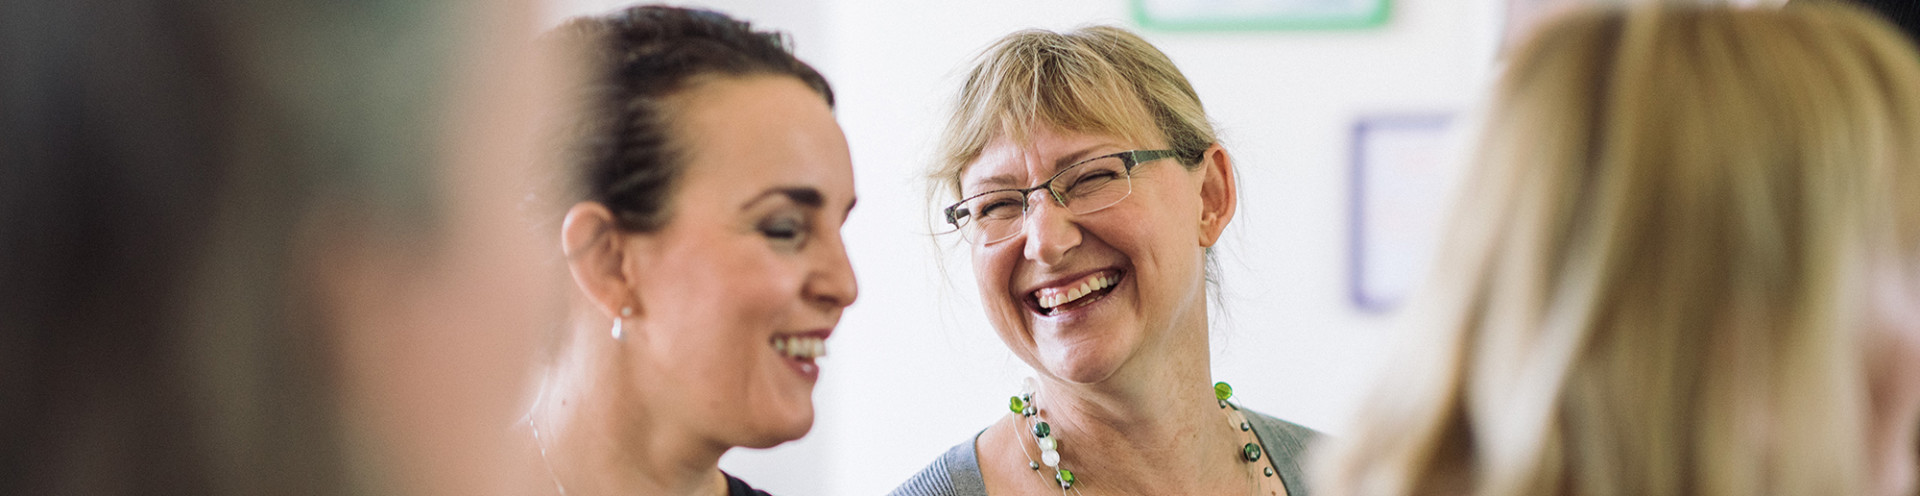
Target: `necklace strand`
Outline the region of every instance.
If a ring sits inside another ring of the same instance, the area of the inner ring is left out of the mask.
[[[541,436],[539,427],[535,420],[535,413],[543,403],[546,389],[543,385],[532,407],[528,412],[524,420],[528,425],[543,463],[547,470],[560,496],[566,496],[567,493],[547,455],[546,445]]]
[[[1035,460],[1022,443],[1021,453],[1029,460],[1028,468],[1044,478],[1040,470],[1043,465],[1054,470],[1054,481],[1060,488],[1063,496],[1070,494],[1083,495],[1078,486],[1079,478],[1065,466],[1058,451],[1060,441],[1052,426],[1045,421],[1033,399],[1037,382],[1029,376],[1023,380],[1021,394],[1010,397],[1009,409],[1018,416],[1017,420],[1034,439],[1034,446],[1041,452],[1041,460]],[[1231,386],[1224,382],[1217,382],[1214,386],[1216,398],[1224,416],[1230,425],[1236,426],[1252,440],[1242,445],[1239,455],[1243,461],[1257,466],[1264,453],[1250,423],[1239,407],[1227,400],[1233,395]],[[1255,479],[1249,474],[1243,474],[1249,477],[1253,491],[1257,494],[1261,491],[1262,479]],[[1263,477],[1274,477],[1270,460],[1262,469]],[[1237,423],[1235,417],[1236,413],[1240,414]]]

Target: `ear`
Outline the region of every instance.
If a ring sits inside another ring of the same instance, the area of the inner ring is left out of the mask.
[[[1237,188],[1235,171],[1230,156],[1218,143],[1212,145],[1204,152],[1200,168],[1204,174],[1201,185],[1202,209],[1200,219],[1200,235],[1199,244],[1203,247],[1211,247],[1218,242],[1225,228],[1234,215],[1237,204]]]
[[[564,219],[561,234],[562,248],[574,281],[588,298],[609,318],[619,316],[622,308],[631,307],[636,315],[642,310],[631,289],[631,282],[622,267],[628,254],[613,215],[604,205],[597,202],[581,202],[570,208]]]

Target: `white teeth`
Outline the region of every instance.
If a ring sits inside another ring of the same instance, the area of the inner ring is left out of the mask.
[[[789,358],[806,359],[821,357],[827,355],[824,338],[805,336],[789,336],[785,337],[774,337],[770,345],[780,354]]]
[[[1061,291],[1042,291],[1050,294],[1036,294],[1036,300],[1043,309],[1052,309],[1077,300],[1099,290],[1110,287],[1117,280],[1112,276],[1098,276],[1083,282],[1080,286]]]

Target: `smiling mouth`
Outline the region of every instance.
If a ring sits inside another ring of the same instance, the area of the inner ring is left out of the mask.
[[[1058,286],[1043,288],[1031,292],[1027,298],[1028,302],[1039,315],[1048,316],[1086,306],[1106,296],[1122,279],[1123,274],[1117,270],[1104,270]]]
[[[770,340],[770,346],[778,353],[787,358],[803,361],[807,361],[826,355],[825,336],[804,335],[777,335]]]

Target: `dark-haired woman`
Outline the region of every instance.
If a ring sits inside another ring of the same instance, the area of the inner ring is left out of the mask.
[[[831,111],[832,92],[820,74],[792,56],[778,34],[753,30],[748,24],[708,11],[648,6],[565,24],[555,36],[588,56],[589,73],[572,95],[582,111],[568,128],[569,178],[575,187],[560,233],[569,268],[580,291],[574,318],[526,421],[559,493],[567,495],[762,494],[716,468],[720,455],[735,447],[769,447],[802,437],[813,424],[812,393],[825,341],[856,294],[855,281],[838,231],[855,201],[849,151]]]

